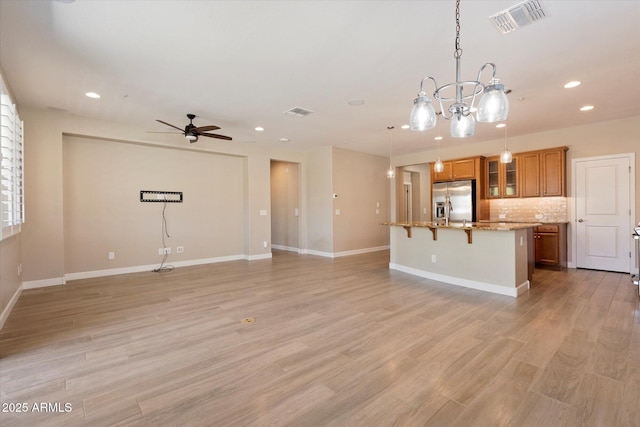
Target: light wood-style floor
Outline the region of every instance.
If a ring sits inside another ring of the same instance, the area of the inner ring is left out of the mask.
[[[530,293],[518,299],[451,286],[388,270],[388,251],[334,259],[275,251],[273,260],[232,262],[178,269],[170,273],[144,273],[77,281],[64,286],[24,291],[0,335],[0,382],[2,410],[26,402],[28,413],[0,413],[0,426],[146,425],[151,426],[414,426],[637,426],[640,422],[640,314],[637,290],[627,275],[583,270],[556,271],[536,270]],[[33,412],[43,402],[62,412]],[[255,323],[240,322],[251,317]]]

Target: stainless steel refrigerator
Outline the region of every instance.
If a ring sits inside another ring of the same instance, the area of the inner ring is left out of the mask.
[[[475,202],[476,198],[475,181],[471,180],[460,181],[437,183],[433,184],[432,189],[432,221],[444,220],[445,214],[445,204],[447,193],[451,203],[449,220],[453,222],[461,222],[465,220],[469,222],[476,222]]]

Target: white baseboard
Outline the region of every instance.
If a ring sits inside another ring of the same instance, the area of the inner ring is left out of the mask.
[[[515,297],[519,296],[528,290],[530,286],[530,282],[527,280],[523,283],[513,288],[465,279],[440,274],[417,269],[393,263],[390,263],[388,268],[425,278],[458,286],[475,289],[492,293]]]
[[[268,259],[272,259],[272,255],[269,251],[269,253],[253,255],[246,255],[242,258],[249,261]]]
[[[333,253],[327,252],[319,251],[308,249],[303,249],[301,254],[305,254],[318,256],[330,258],[334,258]]]
[[[54,278],[37,280],[31,281],[23,282],[22,287],[24,289],[31,289],[47,287],[52,286],[65,285],[65,277],[60,277],[58,278]]]
[[[91,271],[68,273],[64,277],[23,282],[22,289],[32,289],[66,284],[67,281],[109,276],[124,274],[144,272],[149,272],[159,267],[159,263],[150,265],[144,265]],[[170,265],[174,267],[183,267],[224,262],[240,260],[251,260],[269,259],[273,256],[270,252],[265,254],[251,255],[235,255],[182,261],[170,262],[166,262],[165,265]]]
[[[325,252],[306,249],[301,252],[307,254],[326,257],[331,258],[336,258],[340,257],[349,256],[374,252],[385,250],[389,250],[389,245],[384,246],[375,247],[353,250],[337,252]]]
[[[303,253],[303,250],[295,247],[286,246],[273,244],[270,246],[274,249],[287,251],[294,252],[301,254]]]
[[[2,311],[0,315],[0,330],[2,329],[12,310],[19,298],[21,294],[23,287],[21,284],[16,290],[6,306]]]
[[[389,244],[385,246],[375,247],[353,250],[338,252],[334,253],[334,257],[340,257],[347,256],[356,255],[374,252],[386,250],[390,249]]]
[[[149,272],[159,267],[159,264],[154,264],[150,265],[144,265],[110,269],[80,272],[65,274],[65,281],[85,279],[117,275],[144,272]],[[174,267],[183,267],[207,264],[231,261],[249,259],[244,255],[233,255],[227,256],[172,262],[170,261],[165,262],[165,266],[170,265]]]

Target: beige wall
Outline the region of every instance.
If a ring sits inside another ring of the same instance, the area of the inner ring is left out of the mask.
[[[572,176],[571,163],[573,159],[625,153],[635,153],[635,183],[636,193],[635,202],[636,224],[640,221],[640,156],[640,116],[623,119],[597,123],[520,136],[509,137],[508,144],[513,153],[562,146],[568,146],[567,159],[567,181],[569,220],[573,219],[574,201],[572,197]],[[490,156],[498,154],[502,148],[505,141],[501,140],[474,143],[471,139],[469,144],[450,146],[441,143],[439,152],[432,150],[401,156],[397,156],[392,159],[392,164],[396,166],[435,162],[438,152],[443,160],[472,156]],[[571,246],[570,242],[568,259],[569,263],[574,262]],[[571,223],[569,223],[569,242],[573,239]],[[392,195],[392,203],[395,203],[395,191]]]
[[[334,252],[341,252],[354,250],[362,248],[372,248],[385,246],[389,244],[389,232],[388,227],[379,225],[388,218],[388,209],[389,205],[386,173],[388,166],[388,158],[338,148],[334,148],[332,157],[333,165],[333,193],[339,194],[337,198],[333,199],[333,219]],[[336,209],[340,209],[340,215],[336,215]]]
[[[142,204],[137,201],[143,185],[149,189],[185,191],[185,205],[168,205],[173,254],[169,261],[206,259],[240,253],[250,260],[270,255],[271,225],[270,175],[272,159],[299,164],[300,198],[300,244],[305,251],[330,255],[334,253],[333,202],[333,149],[329,146],[312,149],[307,152],[234,142],[203,141],[190,145],[172,135],[146,133],[147,128],[94,120],[55,111],[27,108],[21,111],[25,124],[25,202],[27,219],[21,235],[22,248],[23,280],[27,286],[42,286],[63,283],[66,274],[157,263],[160,231],[154,204]],[[354,206],[346,205],[346,213],[356,212],[363,197],[367,200],[368,210],[375,212],[375,201],[381,200],[381,219],[388,205],[385,171],[388,164],[382,157],[364,155],[344,150],[334,158],[358,163],[356,175],[371,177],[372,170],[379,170],[382,181],[368,180],[367,185],[347,186],[341,190],[346,199],[356,201]],[[369,227],[359,227],[341,235],[336,247],[346,250],[366,249],[387,244],[389,231],[377,225],[377,221],[365,220]],[[131,193],[136,202],[119,200],[119,208],[107,215],[101,193],[117,198],[124,192]],[[185,254],[178,257],[174,250],[176,245],[185,246]],[[206,200],[195,206],[193,193]],[[114,225],[114,220],[123,224],[127,215],[132,215],[126,225]],[[108,251],[117,252],[114,260],[107,260]]]
[[[307,194],[307,248],[312,252],[333,253],[333,226],[332,195],[333,191],[332,176],[332,147],[320,147],[309,151],[306,155],[306,166],[303,172],[307,182],[306,190]]]
[[[286,247],[292,249],[300,249],[299,234],[300,222],[296,210],[300,213],[299,192],[299,168],[297,163],[275,161],[271,161],[271,233],[272,245],[277,245]]]
[[[55,111],[25,108],[21,111],[25,124],[25,205],[27,218],[22,230],[22,248],[23,280],[33,286],[39,286],[60,283],[64,280],[65,271],[64,200],[64,166],[63,137],[78,136],[100,140],[105,144],[115,144],[111,140],[137,144],[149,153],[149,160],[159,149],[176,148],[209,158],[236,156],[236,160],[224,160],[232,163],[235,176],[224,178],[231,183],[241,183],[242,217],[242,251],[247,258],[252,259],[270,255],[270,247],[264,249],[263,241],[270,243],[270,198],[269,189],[270,159],[275,158],[295,162],[304,162],[305,153],[292,150],[269,149],[253,144],[231,143],[212,141],[200,141],[196,144],[186,145],[174,135],[150,134],[146,132],[147,128],[94,120]],[[196,259],[194,254],[185,247],[185,257]],[[267,210],[267,216],[260,215],[261,210]]]
[[[243,202],[243,161],[238,157],[160,147],[150,147],[117,141],[82,137],[64,136],[63,141],[63,173],[65,274],[155,264],[163,258],[158,255],[158,248],[162,247],[162,221],[163,203],[140,203],[139,196],[140,190],[183,191],[183,203],[167,203],[165,213],[169,237],[165,237],[165,244],[172,249],[168,262],[244,255]],[[115,252],[115,260],[108,260],[107,254],[111,251]],[[184,247],[185,253],[176,254],[176,246]]]
[[[0,329],[5,320],[5,316],[9,314],[5,310],[13,297],[19,292],[21,284],[21,275],[17,274],[21,263],[21,235],[18,234],[0,241],[0,313],[2,313],[2,317],[0,317]]]

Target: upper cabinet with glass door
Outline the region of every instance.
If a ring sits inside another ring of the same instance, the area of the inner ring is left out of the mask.
[[[506,164],[500,163],[499,156],[486,158],[486,198],[515,198],[520,197],[519,182],[519,177],[518,156],[513,156],[512,162]]]

